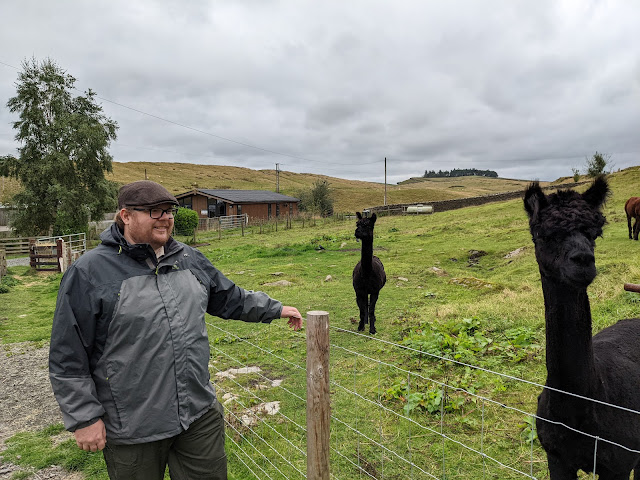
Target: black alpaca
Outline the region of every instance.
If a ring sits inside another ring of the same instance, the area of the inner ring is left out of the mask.
[[[596,276],[594,250],[596,238],[601,235],[605,219],[600,210],[610,191],[605,178],[599,177],[584,194],[568,190],[545,196],[536,181],[525,192],[524,200],[540,272],[545,306],[547,387],[635,410],[640,412],[640,319],[621,320],[592,337],[592,323],[587,288]],[[592,473],[594,466],[594,453],[597,447],[596,473],[601,480],[628,480],[633,469],[635,479],[640,479],[639,455],[607,443],[605,439],[635,450],[640,450],[640,415],[586,400],[545,388],[539,397],[536,423],[539,440],[546,452],[551,480],[575,480],[579,469]],[[587,436],[551,422],[559,422],[594,437]],[[596,447],[595,436],[600,439]]]
[[[357,218],[355,237],[362,242],[361,253],[361,259],[356,265],[353,271],[353,284],[360,313],[360,320],[357,331],[363,331],[365,324],[369,322],[369,333],[376,334],[375,321],[375,307],[380,291],[386,282],[386,276],[383,265],[379,258],[373,255],[373,230],[377,218],[375,213],[369,218],[363,218],[360,212],[356,212]]]

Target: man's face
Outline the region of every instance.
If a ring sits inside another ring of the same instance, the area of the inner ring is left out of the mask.
[[[174,224],[174,218],[170,211],[163,214],[161,218],[155,219],[150,217],[150,209],[145,207],[134,207],[139,210],[128,209],[122,209],[120,215],[124,223],[124,238],[131,244],[143,244],[148,243],[155,250],[166,244],[172,231]],[[171,209],[172,205],[167,203],[155,206],[152,208],[161,210]]]

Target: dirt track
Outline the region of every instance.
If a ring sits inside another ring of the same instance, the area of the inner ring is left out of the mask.
[[[51,388],[48,375],[48,344],[38,349],[28,342],[14,344],[0,345],[0,369],[2,376],[0,383],[0,460],[4,448],[4,441],[16,433],[23,431],[37,431],[49,425],[62,422],[62,418]],[[64,471],[59,467],[53,466],[33,473],[32,478],[52,480],[81,480],[83,476]],[[22,468],[0,461],[0,479],[10,479],[14,473]],[[66,434],[70,439],[72,434]]]

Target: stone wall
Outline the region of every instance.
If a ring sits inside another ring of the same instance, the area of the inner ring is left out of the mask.
[[[431,205],[434,213],[473,206],[477,206],[493,202],[504,201],[523,197],[525,190],[519,190],[488,195],[440,201],[426,202],[420,202],[425,205]],[[410,204],[396,204],[384,206],[378,206],[367,208],[371,213],[382,214],[399,215],[405,213],[406,207],[412,205],[416,205],[415,202]],[[551,190],[571,188],[588,183],[583,181],[576,183],[567,183],[558,185],[543,187],[543,190]]]

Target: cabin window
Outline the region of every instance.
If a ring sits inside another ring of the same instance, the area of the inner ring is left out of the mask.
[[[178,200],[180,201],[178,201],[181,207],[185,208],[192,209],[192,198],[190,195],[189,197],[185,197]]]

